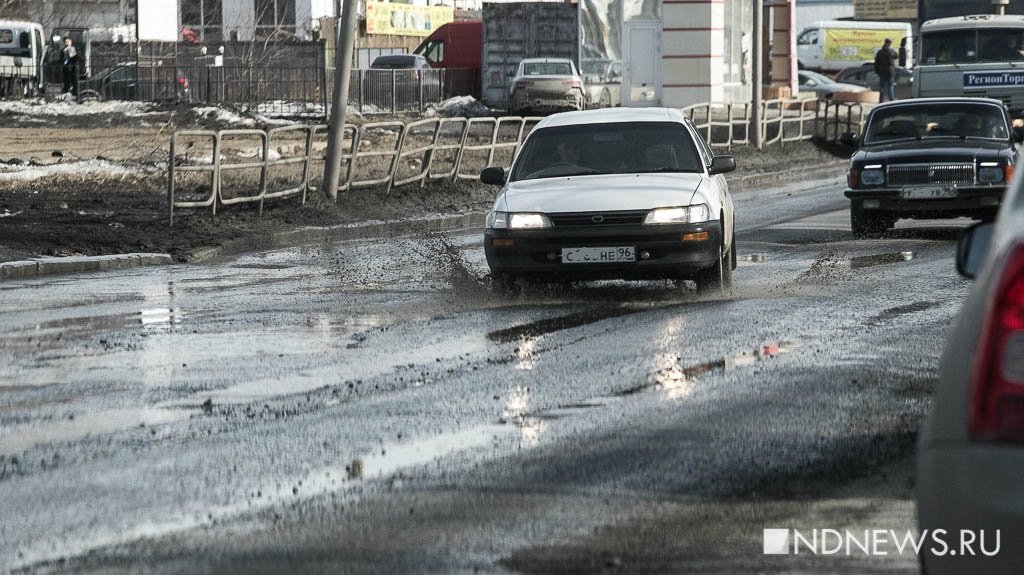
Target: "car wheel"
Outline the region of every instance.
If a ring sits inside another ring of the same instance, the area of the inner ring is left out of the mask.
[[[895,224],[895,219],[879,214],[870,214],[861,208],[856,206],[851,206],[851,229],[853,237],[857,239],[875,238],[879,237]]]
[[[719,255],[714,265],[699,272],[695,278],[695,282],[699,293],[723,292],[731,289],[732,281],[732,270],[731,261],[732,257],[730,253],[725,251],[724,246],[719,246]]]
[[[100,101],[103,99],[101,95],[97,91],[93,90],[85,90],[79,92],[78,99],[79,102]]]

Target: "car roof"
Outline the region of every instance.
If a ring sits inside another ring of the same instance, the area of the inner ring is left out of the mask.
[[[907,106],[911,106],[925,104],[934,104],[938,103],[945,104],[980,104],[996,106],[1003,110],[1005,104],[1001,101],[993,98],[975,97],[934,97],[930,98],[916,98],[886,102],[878,105],[873,109]]]
[[[526,58],[521,61],[523,63],[571,63],[571,60],[567,58]]]
[[[602,123],[650,122],[674,122],[683,123],[686,117],[680,110],[672,108],[631,108],[623,107],[621,108],[605,108],[593,110],[565,112],[551,115],[538,123],[535,129]]]
[[[1004,15],[983,14],[977,15],[951,17],[928,20],[920,25],[920,32],[928,32],[946,30],[1013,27],[1024,26],[1024,16],[1018,15]]]

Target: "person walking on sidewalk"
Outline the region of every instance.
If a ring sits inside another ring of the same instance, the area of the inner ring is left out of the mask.
[[[892,101],[895,100],[895,62],[897,58],[897,53],[892,47],[892,42],[890,38],[886,38],[883,45],[876,54],[874,62],[874,68],[875,72],[879,78],[879,84],[880,102]]]
[[[64,37],[64,47],[61,52],[62,58],[62,72],[63,86],[62,93],[71,95],[77,97],[79,90],[79,57],[76,49],[73,44],[73,40],[69,37]]]

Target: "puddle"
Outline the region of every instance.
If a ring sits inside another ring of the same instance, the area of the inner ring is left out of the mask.
[[[59,443],[85,438],[91,435],[103,435],[143,425],[149,426],[165,424],[186,419],[195,411],[175,409],[147,408],[118,409],[80,415],[70,419],[51,420],[39,423],[22,426],[0,434],[0,455],[7,456],[17,455],[37,445]]]
[[[767,254],[746,254],[748,255],[741,256],[737,258],[737,264],[741,263],[756,264],[767,262],[768,258]]]
[[[186,314],[184,310],[171,308],[148,308],[133,313],[99,316],[90,316],[66,318],[38,323],[26,328],[35,332],[42,332],[54,330],[118,330],[134,326],[178,325],[184,321]]]
[[[671,365],[655,372],[649,382],[619,391],[616,395],[623,397],[654,389],[666,390],[666,398],[672,400],[688,396],[693,390],[694,381],[699,377],[709,373],[723,371],[733,371],[739,367],[746,366],[787,353],[797,347],[796,342],[782,342],[765,344],[756,349],[732,354],[720,359],[688,366]]]
[[[232,268],[241,269],[277,270],[290,269],[297,267],[293,265],[283,264],[255,264],[240,264],[231,266]]]
[[[901,251],[896,252],[864,256],[851,257],[849,261],[851,269],[857,269],[874,266],[896,263],[913,260],[915,256],[914,251]]]
[[[617,307],[615,308],[601,308],[584,311],[553,318],[548,318],[500,330],[490,332],[487,336],[492,342],[507,343],[529,338],[533,338],[563,330],[578,327],[607,319],[638,313],[645,310],[631,308]]]
[[[885,310],[880,313],[867,322],[870,326],[878,322],[896,318],[902,316],[935,308],[941,306],[940,302],[921,301],[905,305],[891,308]]]

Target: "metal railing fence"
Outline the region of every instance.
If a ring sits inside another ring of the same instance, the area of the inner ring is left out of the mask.
[[[267,198],[299,197],[304,204],[309,191],[321,185],[328,128],[323,125],[296,125],[266,130],[179,131],[172,134],[168,172],[169,220],[173,226],[175,208],[210,208],[214,215],[220,206],[242,203],[258,203],[260,213]],[[393,121],[346,125],[342,149],[342,177],[337,191],[383,186],[386,196],[396,187],[442,179],[454,181],[478,179],[480,171],[491,164],[509,167],[527,135],[542,118],[513,116],[497,118],[433,118],[409,122]],[[765,145],[780,145],[810,139],[836,141],[844,131],[861,131],[870,104],[821,102],[812,99],[768,100],[762,112]],[[703,103],[683,109],[712,147],[725,148],[749,143],[750,104]],[[193,177],[190,185],[179,179]],[[195,181],[196,174],[205,179]],[[242,189],[234,194],[227,190]]]

